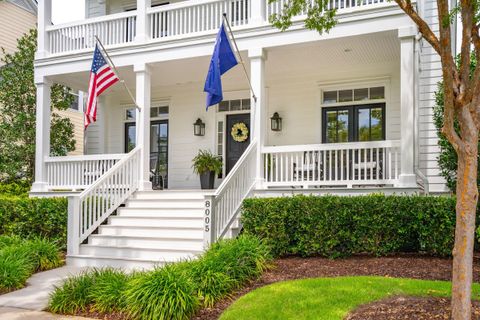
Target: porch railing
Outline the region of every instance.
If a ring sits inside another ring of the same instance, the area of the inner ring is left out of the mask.
[[[264,179],[266,187],[281,187],[300,186],[304,187],[319,186],[344,186],[351,187],[355,185],[374,185],[397,184],[400,165],[400,141],[394,141],[381,141],[310,145],[272,146],[264,147],[262,151],[264,166]]]
[[[212,243],[224,237],[236,219],[241,208],[243,200],[249,196],[255,185],[257,153],[257,142],[254,140],[244,152],[233,168],[213,195],[205,197],[205,245]]]
[[[134,41],[136,34],[136,10],[127,12],[88,19],[80,22],[64,24],[56,26],[49,26],[46,30],[49,43],[49,52],[53,54],[92,48],[95,46],[95,36],[99,37],[104,45],[117,45],[129,43]]]
[[[168,5],[156,7],[149,10],[149,22],[152,39],[164,38],[213,30],[217,30],[222,22],[222,14],[226,12],[233,26],[244,25],[248,23],[248,19],[250,15],[250,0],[191,0]]]
[[[49,157],[45,160],[47,176],[48,189],[53,190],[75,190],[84,189],[92,184],[101,176],[113,167],[118,162],[126,156],[126,154],[105,154],[103,155],[88,155],[76,156],[54,157]]]
[[[327,4],[327,9],[337,9],[339,13],[346,11],[371,7],[376,6],[380,4],[385,4],[389,1],[385,0],[330,0]],[[265,0],[267,19],[274,14],[281,14],[285,4],[289,2],[289,0],[279,0],[271,4],[269,0]],[[307,14],[307,10],[304,10],[300,16]],[[311,6],[315,5],[315,1],[310,0]]]
[[[69,254],[77,254],[79,249],[79,245],[115,211],[125,200],[137,190],[139,181],[139,175],[140,153],[141,148],[137,147],[112,167],[93,184],[86,189],[79,195],[69,197],[68,212],[68,248]]]

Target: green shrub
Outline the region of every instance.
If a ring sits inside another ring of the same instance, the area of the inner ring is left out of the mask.
[[[52,269],[60,267],[63,263],[60,254],[60,249],[55,242],[46,239],[36,238],[38,239],[29,240],[18,246],[18,251],[24,251],[24,255],[28,257],[32,263],[34,267],[35,271],[43,271]]]
[[[39,237],[43,237],[54,240],[58,240],[59,245],[63,248],[66,248],[67,218],[67,200],[64,198],[33,198],[8,196],[0,195],[0,235],[16,235],[27,239]]]
[[[104,313],[110,313],[116,311],[120,312],[125,310],[126,305],[125,296],[125,292],[127,288],[127,284],[130,277],[123,272],[122,271],[109,268],[99,270],[94,282],[89,292],[89,296],[93,304],[92,306],[92,310]]]
[[[204,307],[212,307],[214,303],[227,296],[238,283],[226,274],[217,270],[217,266],[213,263],[213,259],[208,259],[200,258],[200,260],[190,262],[187,264],[189,275],[193,281],[195,287],[195,291],[201,302]]]
[[[269,245],[275,255],[297,254],[304,256],[320,255],[334,258],[359,253],[382,255],[398,252],[421,252],[442,256],[450,255],[453,247],[455,222],[455,201],[454,197],[369,195],[352,197],[340,196],[301,196],[274,198],[248,199],[244,201],[242,217],[245,233],[259,236]]]
[[[174,320],[189,319],[199,307],[199,300],[195,294],[195,290],[193,282],[185,273],[183,269],[174,264],[168,264],[163,267],[133,278],[129,283],[129,287],[126,292],[126,298],[129,312],[132,317],[136,319],[147,320]]]
[[[31,186],[29,182],[27,181],[15,181],[17,182],[4,183],[0,183],[0,195],[21,196],[28,196],[28,192],[30,191]]]
[[[250,235],[242,235],[235,239],[225,240],[214,243],[204,255],[202,259],[203,263],[207,265],[210,270],[220,272],[225,274],[235,282],[237,286],[242,284],[246,281],[259,275],[269,266],[270,256],[270,249],[257,237]]]
[[[0,293],[2,293],[21,288],[24,286],[27,280],[33,272],[34,266],[29,258],[23,254],[19,254],[17,248],[11,246],[0,250]]]
[[[92,303],[91,289],[99,272],[96,270],[88,272],[85,272],[77,276],[71,277],[64,281],[62,285],[57,288],[51,293],[48,310],[54,313],[69,314],[74,314],[81,311],[86,311],[88,306]]]
[[[6,247],[8,247],[14,245],[18,245],[22,243],[24,241],[19,236],[13,235],[11,236],[0,236],[0,250],[1,250]]]

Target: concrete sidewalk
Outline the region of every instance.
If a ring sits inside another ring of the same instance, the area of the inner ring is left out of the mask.
[[[88,318],[68,316],[58,315],[51,314],[47,312],[38,311],[34,311],[16,308],[0,307],[0,319],[3,320],[94,320]]]
[[[50,294],[53,290],[55,285],[59,285],[66,278],[73,275],[78,274],[86,269],[80,268],[64,266],[60,268],[55,269],[35,274],[27,281],[27,285],[25,288],[2,295],[0,295],[0,307],[21,309],[33,311],[41,311],[47,309]],[[0,319],[9,319],[2,315]]]

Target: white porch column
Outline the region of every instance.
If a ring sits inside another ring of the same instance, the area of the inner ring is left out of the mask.
[[[250,59],[250,74],[252,87],[257,99],[256,104],[252,96],[251,125],[251,137],[257,141],[257,157],[256,174],[257,188],[261,187],[264,177],[264,170],[261,151],[265,143],[266,131],[267,126],[266,119],[265,66],[265,62],[267,58],[266,51],[262,48],[253,48],[248,50],[248,54]]]
[[[415,27],[398,28],[398,34],[401,44],[400,74],[401,82],[400,94],[401,96],[401,119],[400,123],[401,133],[401,167],[399,181],[400,186],[405,187],[416,187],[416,176],[414,170],[414,154],[415,138],[414,134],[415,124],[414,116],[415,112],[415,84],[414,79],[415,69],[414,54],[415,38],[417,31]]]
[[[251,10],[251,15],[249,21],[249,23],[256,25],[264,24],[267,20],[268,22],[268,17],[266,17],[266,2],[263,0],[254,0],[250,2]]]
[[[150,120],[151,98],[151,75],[149,65],[142,63],[134,65],[134,71],[136,75],[136,100],[141,110],[137,114],[136,127],[137,125],[137,146],[141,147],[140,175],[139,190],[152,190],[152,185],[150,181]]]
[[[43,58],[47,56],[49,51],[49,40],[46,33],[46,27],[51,25],[52,0],[38,0],[38,18],[37,22],[38,22],[37,30],[38,34],[37,39],[37,47],[36,58]]]
[[[149,23],[147,13],[147,9],[151,7],[151,0],[137,0],[137,7],[136,30],[136,35],[135,40],[138,42],[144,42],[149,39]]]
[[[32,187],[32,191],[38,192],[47,190],[48,183],[46,174],[45,157],[48,157],[50,153],[50,124],[51,102],[51,85],[45,77],[39,77],[34,79],[37,88],[36,93],[36,135],[35,158],[35,181]]]

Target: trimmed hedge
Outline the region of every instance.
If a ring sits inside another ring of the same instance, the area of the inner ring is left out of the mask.
[[[59,245],[64,247],[66,246],[67,224],[67,216],[68,206],[66,198],[37,198],[19,197],[0,195],[0,235],[16,235],[22,238],[27,238],[44,237],[49,239],[58,241]]]
[[[291,197],[246,199],[243,204],[242,222],[246,233],[256,235],[265,240],[275,255],[287,255],[292,254],[306,256],[320,255],[333,258],[362,253],[374,254],[379,256],[399,252],[421,252],[439,256],[451,255],[454,239],[455,217],[455,197],[417,196],[388,196],[375,194],[366,196],[297,196]]]
[[[5,183],[0,183],[0,196],[3,195],[19,196],[22,195],[28,196],[28,192],[30,191],[31,185],[28,181],[19,181],[15,182]]]

